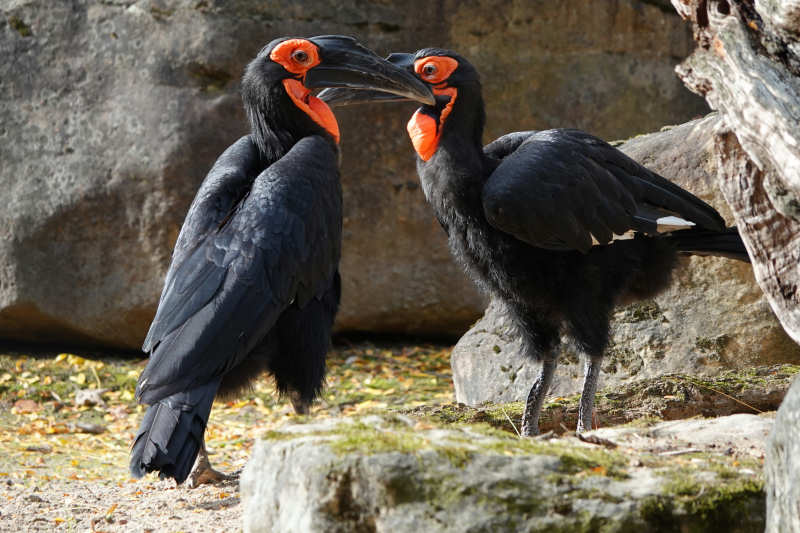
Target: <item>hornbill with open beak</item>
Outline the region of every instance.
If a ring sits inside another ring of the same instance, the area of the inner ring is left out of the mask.
[[[418,156],[417,167],[423,190],[448,238],[451,251],[479,286],[504,305],[523,342],[525,356],[542,362],[540,373],[528,394],[521,427],[525,436],[537,435],[539,414],[554,373],[561,334],[567,335],[586,356],[585,377],[579,408],[578,433],[590,429],[601,360],[608,343],[610,314],[616,305],[653,297],[668,286],[678,253],[724,256],[749,261],[736,228],[727,228],[721,216],[703,201],[639,164],[600,139],[574,129],[514,132],[482,146],[485,117],[479,74],[467,59],[443,49],[424,49],[412,54],[393,54],[387,58],[429,84],[436,95],[436,104],[419,107],[408,124],[408,132]],[[318,96],[333,106],[373,101],[402,101],[402,97],[337,88],[325,90]]]
[[[204,446],[204,432],[215,395],[230,394],[247,385],[264,370],[274,375],[278,390],[290,396],[297,412],[304,412],[323,387],[326,354],[340,294],[339,264],[342,226],[342,203],[338,164],[339,127],[329,107],[311,94],[310,88],[341,87],[381,90],[434,105],[431,89],[405,70],[388,63],[348,36],[322,36],[310,38],[278,38],[263,48],[246,69],[240,90],[253,133],[238,140],[221,155],[201,185],[182,226],[167,273],[158,308],[142,348],[151,356],[137,383],[137,400],[149,405],[131,450],[130,469],[135,478],[154,470],[183,483],[197,457],[191,484],[225,477],[211,469]]]

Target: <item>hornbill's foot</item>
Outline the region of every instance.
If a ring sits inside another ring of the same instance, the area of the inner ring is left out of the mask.
[[[235,479],[239,476],[237,474],[231,475],[225,474],[216,470],[211,466],[204,442],[199,452],[192,470],[187,478],[186,483],[187,488],[195,488],[203,484],[216,484]]]
[[[289,398],[294,409],[297,415],[305,415],[309,413],[310,409],[310,402],[306,401],[301,398],[300,394],[295,391],[291,391],[289,394]]]
[[[208,464],[207,466],[198,468],[197,464],[189,475],[186,482],[187,488],[195,488],[203,484],[216,484],[231,480],[235,480],[238,476],[235,474],[231,475],[225,474],[216,470]]]

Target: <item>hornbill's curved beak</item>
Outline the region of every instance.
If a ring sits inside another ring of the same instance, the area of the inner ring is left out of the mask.
[[[384,60],[379,60],[385,65],[394,65],[397,69],[402,71],[426,89],[426,96],[431,95],[423,99],[394,91],[389,91],[376,87],[334,86],[329,84],[325,87],[337,87],[324,89],[316,96],[332,107],[337,107],[378,101],[383,102],[395,102],[417,100],[429,105],[435,105],[435,97],[427,85],[416,77],[413,72],[413,54],[403,53],[392,53]]]
[[[321,62],[306,72],[303,83],[308,88],[337,88],[335,90],[389,94],[391,98],[402,100],[416,100],[429,105],[435,104],[435,98],[430,88],[410,71],[381,58],[350,37],[338,36],[321,36],[308,39],[318,46]]]

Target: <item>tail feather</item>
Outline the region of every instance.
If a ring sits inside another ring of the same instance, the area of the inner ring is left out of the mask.
[[[149,407],[142,421],[130,454],[130,473],[138,479],[150,471],[159,471],[162,477],[173,477],[179,485],[186,479],[198,454],[213,401],[220,383],[216,381],[184,392],[174,394]]]
[[[694,229],[674,232],[667,237],[677,248],[681,252],[693,255],[708,255],[725,257],[750,263],[750,259],[737,228],[733,226],[721,231]]]

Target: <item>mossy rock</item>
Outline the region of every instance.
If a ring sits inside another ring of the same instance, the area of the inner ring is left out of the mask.
[[[720,531],[763,531],[765,507],[760,462],[743,457],[696,451],[686,455],[665,455],[621,447],[614,449],[584,443],[574,437],[545,440],[523,439],[483,422],[458,420],[458,411],[446,410],[449,422],[392,415],[332,419],[283,426],[258,442],[241,481],[245,531],[588,531]]]

